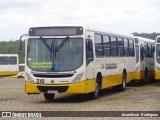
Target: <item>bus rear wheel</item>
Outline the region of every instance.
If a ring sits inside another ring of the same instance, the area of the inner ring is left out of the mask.
[[[52,94],[44,93],[44,98],[48,101],[53,101],[54,99],[55,94]]]

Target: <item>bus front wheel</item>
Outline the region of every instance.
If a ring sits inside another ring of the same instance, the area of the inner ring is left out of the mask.
[[[55,94],[52,94],[44,93],[44,98],[48,101],[53,101],[54,99]]]
[[[99,87],[97,82],[96,81],[95,90],[95,91],[89,94],[90,99],[95,100],[98,98]]]
[[[125,73],[123,73],[122,78],[122,84],[119,85],[114,87],[115,89],[116,87],[116,90],[120,91],[124,91],[126,87],[126,82],[127,74]]]

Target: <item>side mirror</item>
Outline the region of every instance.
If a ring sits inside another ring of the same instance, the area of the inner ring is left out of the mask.
[[[22,38],[28,35],[26,34],[24,34],[20,36],[19,41],[19,50],[22,50]]]

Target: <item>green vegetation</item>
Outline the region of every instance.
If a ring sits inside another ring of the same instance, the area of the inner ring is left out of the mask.
[[[25,54],[24,49],[25,48],[24,45],[24,40],[23,43],[23,47],[22,51],[20,51],[18,50],[19,42],[18,40],[14,41],[0,41],[0,54],[19,54],[19,63],[24,63],[24,58]],[[156,37],[156,36],[160,35],[160,33],[152,32],[154,33],[141,33],[133,32],[135,33],[131,33],[134,34],[135,36],[146,37],[144,38],[154,39],[155,41]]]

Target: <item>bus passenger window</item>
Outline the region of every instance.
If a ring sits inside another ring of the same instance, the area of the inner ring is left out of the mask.
[[[15,57],[9,57],[9,64],[12,65],[16,65],[17,63],[17,58]]]
[[[137,45],[135,46],[136,52],[136,63],[140,62],[139,61],[139,46]]]
[[[145,50],[143,46],[141,45],[140,49],[140,53],[141,61],[144,60],[144,56]]]
[[[110,37],[106,35],[103,36],[104,52],[105,56],[110,56],[111,54],[111,48]]]
[[[111,39],[111,52],[112,56],[117,56],[118,55],[117,52],[117,38],[112,36]]]
[[[148,58],[148,52],[147,47],[147,43],[144,43],[144,50],[145,58]]]
[[[134,56],[134,44],[133,40],[130,39],[129,42],[129,49],[128,47],[129,51],[129,56]]]
[[[99,57],[104,57],[103,47],[102,40],[102,35],[98,34],[95,34],[94,38],[95,40],[95,47],[96,57],[101,58]]]
[[[8,57],[0,57],[0,65],[8,65]]]
[[[124,47],[123,38],[118,38],[117,44],[118,48],[118,56],[121,56],[119,57],[124,56]]]
[[[128,54],[129,51],[128,50],[128,39],[124,39],[124,54],[125,56],[129,56],[129,52]]]
[[[148,51],[148,57],[151,58],[152,56],[152,48],[151,50],[152,46],[151,44],[148,44],[147,53]]]

